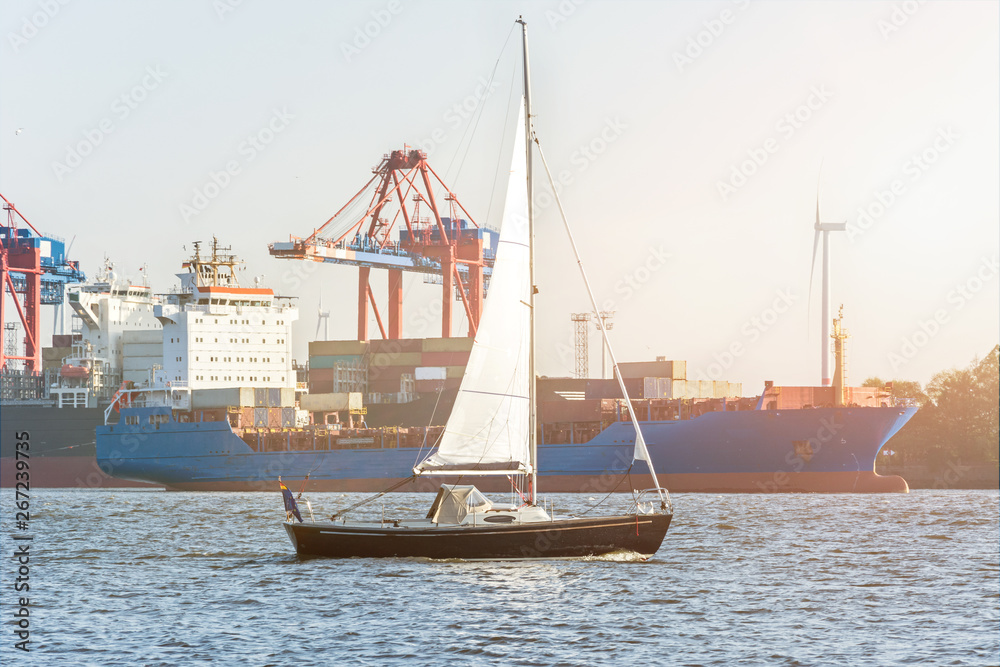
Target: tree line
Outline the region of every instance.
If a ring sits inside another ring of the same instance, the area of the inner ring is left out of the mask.
[[[920,408],[914,417],[887,444],[884,449],[892,451],[891,459],[893,463],[944,465],[947,461],[959,459],[964,463],[997,463],[1000,449],[1000,388],[1000,344],[981,359],[975,359],[967,368],[947,370],[936,374],[923,389],[919,382],[895,379],[891,381],[891,394],[897,400],[907,398],[915,400]],[[888,387],[888,383],[877,377],[867,378],[863,385],[873,387]]]

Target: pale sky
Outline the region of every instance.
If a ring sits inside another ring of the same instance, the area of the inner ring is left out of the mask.
[[[824,222],[848,222],[849,231],[832,235],[832,303],[843,304],[850,338],[849,381],[855,385],[871,375],[927,382],[937,371],[965,365],[997,344],[1000,151],[998,5],[994,2],[357,2],[183,1],[154,3],[37,1],[0,4],[0,190],[41,230],[74,240],[71,254],[93,276],[106,254],[128,276],[145,264],[155,291],[168,291],[192,241],[217,237],[247,261],[246,281],[259,274],[281,294],[298,296],[302,314],[294,339],[299,360],[315,332],[318,298],[332,311],[331,337],[352,339],[356,330],[356,268],[273,260],[266,244],[312,233],[365,183],[382,155],[407,143],[428,149],[430,161],[481,224],[499,224],[498,202],[489,205],[496,167],[509,159],[511,86],[519,88],[517,34],[503,48],[518,13],[528,20],[535,127],[553,171],[567,176],[562,198],[598,294],[616,313],[612,338],[620,360],[687,359],[690,376],[742,382],[747,395],[758,393],[765,379],[788,385],[819,383],[819,263],[809,316],[807,306],[817,182]],[[541,202],[536,227],[540,373],[565,376],[573,371],[571,313],[589,309],[554,208]],[[422,336],[420,311],[439,298],[440,288],[406,276],[403,335]],[[385,274],[373,271],[373,287],[384,308]],[[591,375],[600,369],[596,332],[591,339]],[[496,66],[496,89],[476,100]],[[436,318],[425,330],[439,335]]]

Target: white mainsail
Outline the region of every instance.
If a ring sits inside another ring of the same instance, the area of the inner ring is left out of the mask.
[[[437,450],[413,469],[416,474],[449,471],[465,471],[490,474],[530,473],[530,375],[529,366],[530,344],[530,243],[525,155],[524,103],[522,99],[497,251],[488,293],[463,380]]]

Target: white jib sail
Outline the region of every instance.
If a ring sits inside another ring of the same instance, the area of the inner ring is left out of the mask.
[[[451,413],[437,450],[413,469],[416,474],[449,471],[479,471],[486,473],[530,472],[530,380],[529,374],[530,334],[530,283],[529,234],[525,156],[524,103],[522,99],[496,256],[486,301],[464,376]]]

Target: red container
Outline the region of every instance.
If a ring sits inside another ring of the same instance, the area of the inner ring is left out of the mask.
[[[445,380],[417,380],[415,384],[416,391],[419,393],[435,393],[440,389],[444,389]]]
[[[415,373],[415,366],[380,366],[382,367],[370,366],[368,372],[368,378],[369,382],[378,381],[394,380],[398,385],[401,376],[405,374],[414,377]]]
[[[368,391],[371,393],[398,393],[400,390],[400,379],[380,379],[374,380],[369,379],[368,386]]]
[[[452,366],[466,366],[468,363],[469,355],[469,351],[456,351],[452,352],[423,352],[421,359],[422,366],[429,367]]]
[[[538,419],[544,423],[567,422],[600,421],[602,417],[602,399],[594,400],[565,400],[543,401],[539,402]]]
[[[310,393],[316,394],[333,393],[333,381],[330,381],[309,382],[309,389]]]
[[[370,350],[372,354],[379,353],[386,353],[390,354],[397,353],[422,352],[423,339],[409,339],[383,340],[372,340],[370,343]]]
[[[309,371],[309,382],[332,382],[334,378],[334,368],[324,369],[311,368]]]

